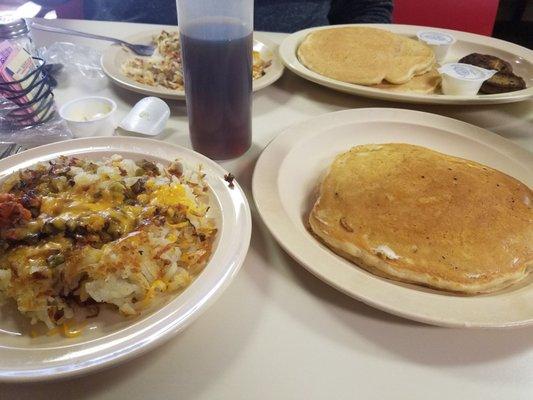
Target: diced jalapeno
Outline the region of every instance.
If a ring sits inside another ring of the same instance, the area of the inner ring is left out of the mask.
[[[52,254],[54,255],[50,255],[47,259],[47,262],[48,266],[52,268],[56,267],[61,264],[65,262],[65,259],[63,255],[61,254]]]

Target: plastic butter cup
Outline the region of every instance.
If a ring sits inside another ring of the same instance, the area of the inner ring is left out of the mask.
[[[136,103],[133,108],[119,124],[119,127],[127,131],[144,135],[155,136],[159,134],[164,130],[170,115],[170,110],[168,105],[162,100],[156,97],[146,97]]]
[[[115,102],[109,98],[93,96],[75,99],[63,105],[59,111],[60,116],[64,119],[75,137],[111,136],[114,132],[115,126],[113,115],[116,110],[117,106]]]
[[[422,31],[418,31],[417,34],[418,39],[428,45],[434,52],[436,59],[436,61],[440,63],[445,60],[447,54],[450,47],[455,43],[456,39],[450,34],[438,31],[432,30],[424,30]]]
[[[460,63],[448,63],[437,69],[442,76],[442,92],[446,95],[476,95],[484,81],[491,78],[497,71],[485,69],[468,64]]]

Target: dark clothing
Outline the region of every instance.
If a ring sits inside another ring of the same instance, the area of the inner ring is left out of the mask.
[[[256,0],[254,4],[254,30],[265,31],[292,32],[311,27],[325,25],[329,25],[328,14],[330,7],[330,1],[326,0]]]
[[[333,24],[362,23],[390,23],[392,18],[392,0],[256,0],[254,6],[254,30],[262,31],[293,32],[312,27]]]
[[[177,21],[176,0],[83,0],[84,6],[84,15],[85,19],[94,20],[111,21],[132,22],[171,25],[176,25]]]
[[[328,17],[331,24],[365,23],[391,23],[392,21],[393,0],[332,0],[331,7]]]
[[[254,7],[254,29],[267,31],[292,32],[311,27],[332,24],[359,23],[390,23],[392,12],[392,0],[255,0]],[[84,0],[85,19],[138,22],[171,25],[176,25],[176,0]],[[33,0],[43,4],[55,0]]]

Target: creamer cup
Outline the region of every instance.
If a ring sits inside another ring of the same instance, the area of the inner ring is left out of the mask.
[[[461,63],[448,63],[437,69],[442,76],[442,92],[446,95],[476,95],[484,81],[491,78],[497,71],[484,69],[473,65]]]
[[[443,32],[432,30],[424,30],[422,31],[418,31],[417,34],[418,39],[428,45],[434,52],[437,62],[442,62],[445,58],[450,47],[454,44],[456,40],[451,34]]]

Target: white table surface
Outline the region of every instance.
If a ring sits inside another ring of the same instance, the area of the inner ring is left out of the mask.
[[[401,319],[369,307],[338,292],[308,273],[280,249],[254,211],[252,243],[243,268],[229,288],[215,304],[185,331],[150,353],[112,368],[83,377],[57,382],[29,384],[0,384],[0,399],[122,399],[135,400],[158,399],[387,399],[533,399],[533,327],[510,330],[473,330],[437,328]],[[486,128],[533,151],[533,101],[493,106],[419,106],[370,100],[336,92],[308,82],[287,71],[278,83],[254,94],[253,129],[253,147],[244,157],[221,164],[236,175],[246,190],[253,210],[250,184],[255,161],[266,144],[288,126],[319,114],[343,109],[366,107],[397,107],[421,110],[453,117]],[[123,116],[141,96],[107,83],[100,87],[86,88],[75,79],[62,82],[55,92],[58,105],[82,95],[94,94],[108,96],[117,101],[119,117]],[[64,20],[45,22],[86,31],[122,37],[156,26],[133,24]],[[164,141],[189,146],[186,114],[183,101],[169,101],[172,113]],[[67,41],[103,49],[107,43],[36,31],[34,35],[38,46],[58,41]],[[271,39],[280,43],[284,34],[271,34]]]

